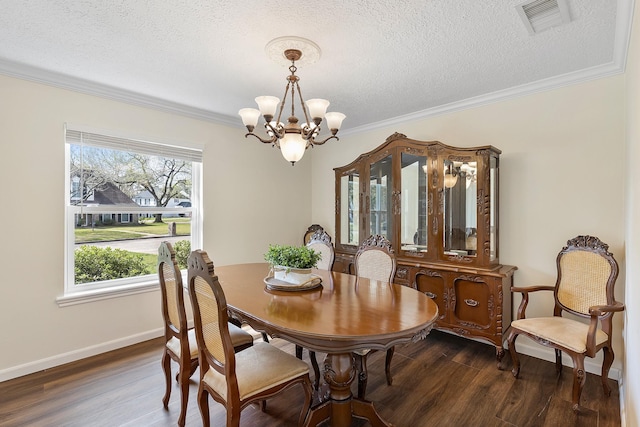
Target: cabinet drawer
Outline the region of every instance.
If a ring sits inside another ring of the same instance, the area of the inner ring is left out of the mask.
[[[484,278],[479,276],[463,276],[456,277],[453,281],[453,292],[451,304],[451,313],[452,317],[451,321],[469,327],[484,329],[490,328],[495,320],[494,294],[491,288]]]
[[[416,289],[429,297],[437,304],[439,311],[438,320],[447,321],[448,314],[447,305],[447,294],[445,282],[445,278],[442,273],[437,271],[420,269],[415,274],[415,279]]]

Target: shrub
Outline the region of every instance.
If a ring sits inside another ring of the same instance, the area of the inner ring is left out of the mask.
[[[83,245],[75,250],[75,284],[130,277],[153,273],[145,263],[142,254],[133,253],[122,249],[113,249],[109,247],[104,248],[88,245]]]
[[[176,260],[181,270],[187,268],[187,259],[191,251],[190,240],[180,240],[175,243],[173,247],[176,255]]]

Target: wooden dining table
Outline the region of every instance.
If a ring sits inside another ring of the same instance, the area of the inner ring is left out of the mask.
[[[312,271],[322,279],[322,286],[307,291],[273,291],[266,288],[264,280],[269,274],[270,266],[266,263],[252,263],[216,267],[215,272],[223,288],[231,316],[249,325],[258,331],[283,339],[311,350],[327,354],[323,366],[323,377],[329,387],[329,397],[312,409],[305,423],[312,426],[329,419],[332,426],[350,426],[353,416],[368,419],[372,426],[392,426],[376,412],[372,402],[354,397],[351,391],[351,385],[357,375],[352,351],[362,349],[386,350],[396,345],[425,338],[433,326],[438,314],[437,305],[426,295],[409,287],[366,279],[343,273],[320,270]]]

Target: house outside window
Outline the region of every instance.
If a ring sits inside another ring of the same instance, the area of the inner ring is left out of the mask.
[[[58,304],[62,306],[127,294],[154,290],[158,287],[156,266],[157,248],[164,239],[185,250],[201,247],[202,235],[201,194],[202,150],[159,142],[150,142],[99,133],[76,126],[67,126],[65,130],[66,146],[66,171],[65,278],[64,295],[58,298]]]

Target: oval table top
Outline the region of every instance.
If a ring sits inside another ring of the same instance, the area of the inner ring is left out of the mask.
[[[322,278],[322,287],[305,291],[271,291],[266,288],[264,280],[269,274],[270,266],[266,262],[215,267],[215,272],[223,288],[228,306],[233,315],[248,323],[255,328],[311,349],[324,352],[342,352],[366,348],[383,350],[400,343],[425,338],[438,316],[438,306],[428,297],[417,290],[404,286],[371,280],[337,272],[313,269],[313,273]]]

